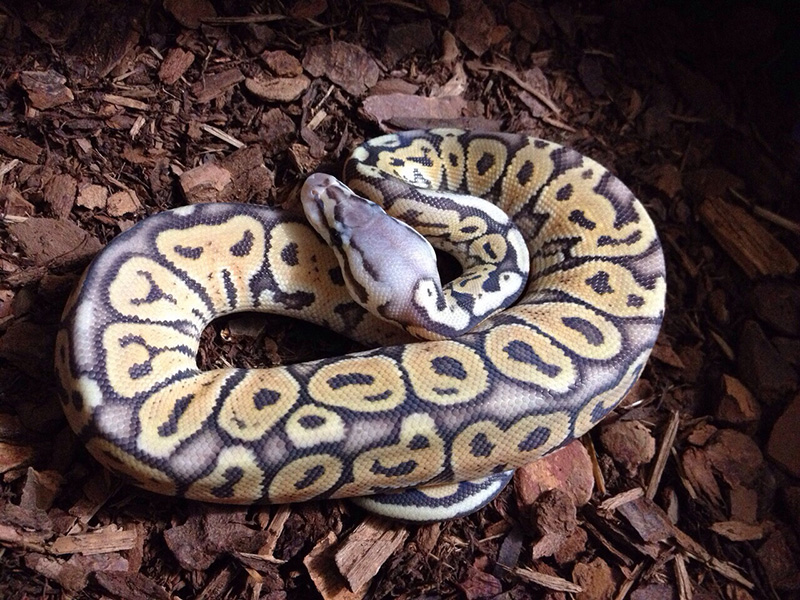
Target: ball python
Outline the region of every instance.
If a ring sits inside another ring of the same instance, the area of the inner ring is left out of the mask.
[[[233,203],[193,204],[152,215],[110,242],[88,266],[65,308],[54,355],[67,419],[91,454],[112,472],[147,490],[199,500],[226,503],[289,503],[321,498],[351,498],[376,513],[412,521],[430,521],[468,514],[495,498],[516,468],[537,459],[587,432],[617,404],[641,373],[657,336],[664,311],[666,282],[662,250],[652,220],[630,190],[599,163],[557,143],[522,135],[437,129],[380,136],[357,147],[345,164],[343,183],[328,174],[311,174],[300,191],[303,211]],[[196,359],[201,331],[214,318],[237,311],[268,311],[320,324],[365,344],[368,349],[344,356],[264,369],[230,368],[200,371]],[[455,256],[464,271],[447,285],[440,283],[432,246]]]

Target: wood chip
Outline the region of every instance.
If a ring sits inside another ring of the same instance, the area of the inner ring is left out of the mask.
[[[797,446],[798,432],[800,425],[800,393],[789,404],[785,410],[775,423],[770,434],[767,450],[769,456],[795,477],[800,477],[800,450]]]
[[[109,193],[107,187],[95,184],[91,184],[80,187],[76,203],[80,206],[89,209],[98,209],[102,210],[106,208]]]
[[[237,68],[233,68],[215,74],[207,75],[192,86],[192,91],[199,103],[206,103],[220,96],[245,79],[244,73]]]
[[[0,133],[0,150],[8,155],[22,160],[29,163],[36,164],[38,161],[43,151],[41,147],[29,140],[24,138],[15,138],[4,133]]]
[[[676,410],[672,412],[670,420],[659,448],[658,454],[647,488],[646,496],[650,499],[654,499],[669,456],[677,435],[678,429],[680,422],[680,412]]]
[[[467,108],[467,103],[463,98],[453,96],[433,98],[403,94],[372,95],[364,100],[363,107],[365,113],[376,122],[380,123],[398,118],[418,118],[457,119]]]
[[[216,11],[210,0],[163,0],[164,7],[183,26],[191,29],[195,29],[199,28],[202,22],[209,18],[217,17]]]
[[[576,506],[583,506],[590,500],[594,485],[594,479],[591,460],[586,449],[579,440],[574,440],[561,449],[538,460],[517,469],[514,475],[514,482],[519,506],[524,507],[532,505],[541,494],[548,490],[559,488],[572,493]]]
[[[245,79],[245,85],[248,90],[260,99],[273,102],[291,102],[299,98],[310,85],[310,80],[306,77],[302,75],[295,77],[281,77],[267,78],[261,77]]]
[[[212,163],[207,163],[184,172],[179,179],[182,190],[187,201],[191,204],[216,201],[220,193],[232,180],[231,172]]]
[[[150,107],[147,103],[128,97],[111,94],[102,94],[102,100],[116,106],[138,110],[146,110]]]
[[[261,53],[261,58],[272,72],[279,77],[295,77],[301,75],[303,70],[301,62],[296,58],[284,50],[269,51],[268,50]]]
[[[52,214],[60,219],[66,219],[69,215],[75,202],[77,191],[77,182],[70,174],[58,174],[51,178],[48,182],[43,191],[43,196],[45,201],[49,206]]]
[[[759,524],[751,524],[738,521],[721,521],[712,524],[710,528],[716,533],[734,542],[757,540],[764,537],[764,526]]]
[[[636,474],[640,465],[649,463],[655,455],[655,440],[647,428],[638,421],[618,421],[601,427],[600,438],[603,445],[615,461],[622,465],[632,477]]]
[[[733,376],[725,374],[722,378],[722,385],[721,396],[716,408],[715,414],[716,418],[725,423],[736,426],[745,427],[757,424],[761,416],[761,408],[754,396],[742,382]]]
[[[61,536],[55,539],[49,547],[49,551],[53,554],[73,554],[77,553],[86,555],[107,553],[133,549],[137,540],[137,533],[134,529],[122,530],[109,527],[92,533]]]
[[[794,275],[798,268],[798,262],[791,252],[774,237],[753,217],[745,210],[738,206],[728,203],[717,197],[709,197],[699,206],[699,213],[702,221],[723,249],[743,270],[750,279],[766,276]]]
[[[137,212],[141,210],[142,206],[135,192],[131,188],[114,193],[107,198],[107,211],[109,215],[117,217]]]
[[[303,67],[315,77],[325,77],[354,96],[360,96],[378,81],[380,71],[377,64],[371,56],[360,46],[340,41],[335,41],[330,44],[311,46],[306,52],[303,62]]]
[[[560,115],[560,110],[551,99],[533,86],[522,80],[518,74],[512,70],[512,68],[497,64],[491,65],[486,65],[476,61],[468,61],[467,66],[473,70],[493,71],[502,73],[511,79],[519,86],[533,95],[556,115]]]
[[[347,579],[350,590],[356,590],[361,589],[375,576],[382,565],[404,542],[408,536],[408,531],[405,527],[378,517],[370,515],[347,537],[335,554],[335,562],[343,576]]]
[[[610,512],[629,502],[635,500],[644,496],[644,490],[640,487],[636,487],[616,495],[603,501],[599,506],[600,510]]]
[[[666,514],[660,507],[647,497],[640,497],[618,507],[617,511],[636,531],[643,540],[650,543],[666,541],[672,534],[673,526]]]
[[[167,85],[172,85],[178,81],[195,60],[195,56],[191,51],[187,51],[180,48],[171,48],[165,57],[159,69],[158,74],[160,81]]]
[[[105,590],[114,596],[123,600],[171,600],[172,596],[162,587],[142,573],[129,573],[103,570],[95,572],[95,579]]]
[[[71,90],[65,84],[67,79],[56,71],[49,70],[45,71],[24,71],[19,74],[19,84],[25,91],[34,107],[41,110],[46,110],[73,101],[74,96]]]
[[[362,600],[366,595],[370,583],[365,584],[362,588],[354,592],[348,589],[346,580],[337,569],[334,557],[337,538],[333,532],[329,532],[326,538],[321,539],[310,552],[304,557],[303,562],[317,590],[324,600]]]
[[[207,124],[204,124],[200,126],[202,130],[225,142],[238,149],[245,146],[244,142],[241,141],[229,134],[217,128]]]
[[[598,557],[588,562],[577,563],[574,567],[572,573],[572,577],[576,584],[582,588],[581,592],[577,593],[576,600],[611,600],[616,589],[616,585],[614,579],[612,570],[609,566],[603,559]]]
[[[31,464],[35,456],[34,448],[30,446],[12,444],[0,441],[0,473],[5,473],[13,469],[18,469],[26,467]],[[0,349],[0,357],[4,353]]]
[[[481,0],[474,0],[464,4],[462,14],[457,20],[455,26],[455,34],[476,56],[482,56],[491,46],[491,32],[496,23],[494,15]]]
[[[582,587],[563,578],[538,572],[527,568],[519,567],[512,570],[513,573],[524,580],[538,585],[547,589],[564,592],[575,593],[579,593],[583,591]]]
[[[48,265],[52,261],[57,264],[68,264],[73,261],[79,261],[86,257],[94,256],[102,247],[99,241],[77,225],[69,221],[40,218],[29,218],[25,222],[8,224],[8,232],[16,239],[27,256],[33,260],[36,265]]]

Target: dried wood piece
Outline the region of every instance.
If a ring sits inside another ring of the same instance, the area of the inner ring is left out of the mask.
[[[67,79],[56,71],[48,70],[46,71],[24,71],[20,73],[19,80],[20,85],[25,91],[34,107],[41,110],[45,110],[73,101],[74,96],[71,90],[65,85]]]
[[[365,596],[369,586],[368,582],[355,592],[348,589],[346,580],[337,569],[334,557],[336,551],[335,546],[338,537],[330,531],[327,537],[319,541],[316,545],[306,556],[303,561],[316,588],[324,600],[362,600]]]
[[[735,565],[718,559],[705,550],[702,546],[687,534],[676,527],[673,527],[673,534],[676,541],[686,552],[690,556],[702,562],[712,569],[729,579],[745,587],[749,590],[754,589],[755,585],[750,581],[739,573]]]
[[[142,207],[137,195],[132,189],[126,189],[115,193],[107,198],[107,211],[109,215],[117,217],[132,213],[138,212]]]
[[[130,573],[114,571],[99,571],[95,572],[95,578],[100,586],[113,595],[124,600],[171,600],[171,596],[165,589],[149,578],[140,573]]]
[[[119,107],[129,108],[135,110],[147,110],[150,106],[146,103],[129,97],[111,94],[103,94],[101,98],[104,101]]]
[[[765,532],[763,525],[746,523],[739,521],[721,521],[712,524],[710,528],[716,533],[734,542],[756,540],[763,538]]]
[[[673,412],[668,425],[659,449],[658,455],[649,481],[646,494],[649,499],[654,499],[669,456],[677,434],[680,421],[680,414],[677,410]]]
[[[8,224],[8,230],[17,241],[27,256],[32,259],[35,265],[46,265],[52,262],[63,265],[95,255],[102,247],[98,240],[77,225],[69,221],[41,218],[29,218],[25,222]]]
[[[536,559],[554,554],[564,542],[577,525],[577,517],[574,497],[570,493],[558,488],[543,492],[531,507],[531,520],[540,537],[532,548],[532,557]]]
[[[491,33],[496,24],[494,15],[481,0],[477,0],[464,4],[462,14],[456,22],[455,31],[456,36],[477,56],[483,55],[491,46]]]
[[[603,559],[598,557],[591,561],[578,563],[574,567],[572,573],[573,581],[584,590],[576,595],[576,600],[611,600],[614,594],[616,586],[612,570],[609,566]]]
[[[89,209],[98,209],[102,210],[106,208],[108,198],[109,194],[107,188],[103,186],[95,184],[91,184],[80,187],[76,203],[80,206]]]
[[[548,490],[557,488],[567,491],[573,495],[576,506],[583,506],[591,499],[594,481],[591,462],[587,450],[580,441],[574,440],[563,448],[541,459],[515,470],[514,480],[518,503],[522,508],[532,505],[541,494]]]
[[[263,545],[259,548],[258,554],[267,557],[272,557],[274,553],[275,548],[287,521],[292,511],[290,503],[283,505],[279,505],[267,529],[267,538]]]
[[[301,75],[303,71],[302,63],[295,57],[284,50],[271,51],[267,50],[261,53],[261,58],[272,72],[279,77],[293,77]]]
[[[77,191],[77,182],[70,174],[58,174],[51,178],[44,188],[43,193],[44,200],[49,205],[53,215],[61,219],[66,219],[69,215],[75,202]]]
[[[655,440],[646,427],[638,421],[619,421],[602,427],[600,434],[600,439],[603,445],[614,460],[625,468],[630,476],[636,475],[640,465],[649,463],[655,455]]]
[[[296,19],[312,19],[324,13],[328,8],[328,4],[327,0],[299,0],[294,2],[289,10],[289,14]]]
[[[524,580],[538,585],[547,589],[564,592],[575,593],[579,593],[583,591],[582,587],[574,583],[560,577],[543,573],[526,568],[519,567],[510,571]]]
[[[187,51],[180,48],[172,48],[167,53],[159,69],[158,74],[160,81],[167,85],[172,85],[177,82],[194,62],[195,56],[191,51]]]
[[[466,63],[471,70],[484,71],[493,71],[502,73],[514,81],[519,86],[531,94],[553,112],[557,117],[560,113],[560,110],[548,96],[532,85],[523,80],[511,67],[500,64],[485,65],[477,61],[470,61]]]
[[[673,526],[666,514],[660,507],[647,497],[640,497],[618,507],[617,511],[636,531],[643,540],[650,543],[664,541],[672,535]]]
[[[182,173],[179,179],[181,188],[188,203],[192,204],[216,201],[222,191],[232,180],[232,176],[229,170],[220,167],[213,163],[206,163]]]
[[[767,448],[769,456],[795,477],[800,477],[800,449],[798,449],[798,429],[800,425],[800,395],[796,395],[782,414],[777,420],[771,432]]]
[[[791,275],[798,270],[798,262],[790,251],[775,238],[754,218],[745,210],[738,206],[726,202],[718,197],[708,197],[699,207],[700,216],[702,221],[725,251],[744,271],[750,279],[765,276]]]
[[[497,577],[478,568],[474,564],[468,566],[465,579],[458,583],[458,585],[464,593],[466,600],[480,600],[486,598],[493,598],[502,592],[502,584]]]
[[[244,75],[238,68],[228,69],[228,70],[206,76],[192,86],[192,91],[199,103],[206,103],[221,95],[245,79]]]
[[[452,96],[433,98],[403,94],[371,95],[363,101],[363,109],[367,116],[379,123],[400,118],[430,119],[458,119],[467,108],[467,103],[462,97]]]
[[[249,78],[245,79],[245,85],[248,90],[260,99],[272,102],[291,102],[299,98],[310,85],[310,79],[302,75],[295,77],[281,77],[267,78],[263,77]]]
[[[797,373],[771,342],[759,324],[753,320],[749,320],[744,323],[740,337],[737,361],[738,371],[749,388],[753,390],[759,400],[770,405],[784,401],[787,395],[797,390],[800,383]]]
[[[43,151],[41,147],[31,141],[24,138],[15,138],[4,133],[0,133],[0,150],[8,155],[22,160],[29,163],[33,164],[37,163]]]
[[[722,378],[722,393],[715,412],[716,418],[725,423],[735,426],[743,427],[747,431],[751,433],[761,416],[761,408],[754,396],[741,381],[732,376],[725,374]]]
[[[368,584],[391,554],[402,545],[408,536],[408,530],[404,527],[387,521],[378,517],[370,515],[351,533],[336,552],[335,557],[336,564],[342,574],[347,580],[351,590],[358,590]]]
[[[21,193],[16,188],[9,186],[2,186],[0,189],[0,211],[3,221],[8,222],[20,222],[35,214],[35,207],[23,197]]]
[[[335,41],[330,44],[311,46],[307,51],[303,61],[303,67],[315,77],[325,77],[354,96],[361,96],[369,88],[377,83],[380,73],[379,67],[372,57],[361,47],[347,42]]]
[[[0,442],[0,473],[5,473],[12,470],[25,467],[32,463],[35,456],[35,451],[33,447],[25,445],[17,445],[4,442]],[[2,348],[0,348],[0,357],[4,354]]]
[[[610,512],[629,502],[635,500],[644,496],[644,490],[640,487],[635,487],[603,501],[599,506],[600,510],[607,512]]]
[[[182,25],[190,29],[195,29],[199,28],[202,22],[209,18],[217,17],[216,11],[209,0],[164,0],[164,8]]]
[[[133,529],[127,530],[117,529],[113,527],[108,527],[91,533],[61,536],[55,539],[49,547],[49,551],[53,554],[73,554],[77,553],[86,555],[107,553],[133,549],[137,540],[137,532]]]
[[[58,472],[54,471],[37,471],[31,467],[28,467],[25,483],[20,501],[20,506],[24,508],[33,508],[43,510],[49,510],[65,479]]]
[[[753,290],[751,295],[753,307],[759,319],[782,334],[795,337],[800,335],[800,287],[792,282],[772,280],[761,281]]]
[[[678,584],[679,600],[692,600],[693,595],[691,582],[686,565],[686,559],[685,555],[681,553],[677,553],[674,558],[674,561],[676,580]]]
[[[202,591],[194,600],[222,600],[229,592],[239,572],[235,565],[229,564],[216,573],[205,586]],[[258,595],[254,595],[253,598],[258,598]]]
[[[696,499],[700,493],[704,494],[711,502],[718,505],[722,504],[722,494],[711,467],[711,463],[705,452],[696,448],[687,448],[681,457],[681,463],[683,474],[682,480],[691,497]]]

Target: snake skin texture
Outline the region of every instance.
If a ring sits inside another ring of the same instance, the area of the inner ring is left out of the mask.
[[[329,176],[313,176],[302,193],[311,222],[295,212],[244,204],[199,204],[154,214],[113,240],[87,269],[65,308],[56,348],[56,367],[68,421],[94,457],[116,474],[149,491],[206,501],[232,503],[289,503],[321,498],[359,497],[367,509],[407,520],[434,520],[469,513],[495,497],[514,470],[584,434],[614,408],[641,373],[657,336],[664,311],[666,285],[663,255],[653,223],[634,194],[603,166],[571,149],[529,136],[441,129],[385,135],[358,146],[345,165],[344,180],[352,191],[371,200],[348,217],[347,188]],[[195,361],[201,332],[216,316],[250,310],[279,313],[323,325],[373,348],[356,354],[267,369],[199,370]],[[431,253],[382,212],[405,222],[460,262],[464,273],[443,287],[423,258]],[[405,261],[404,248],[419,248]]]

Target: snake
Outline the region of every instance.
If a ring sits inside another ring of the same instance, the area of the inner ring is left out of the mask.
[[[347,497],[371,512],[406,521],[432,521],[471,514],[496,497],[518,469],[583,436],[618,404],[640,375],[658,335],[665,308],[666,279],[663,253],[653,221],[631,190],[598,162],[558,143],[522,134],[435,129],[389,133],[364,142],[346,159],[342,180],[324,172],[310,174],[301,187],[300,200],[281,208],[243,203],[190,204],[150,215],[108,243],[85,270],[66,304],[56,340],[55,365],[66,419],[92,456],[113,473],[148,491],[206,502],[245,504],[278,504]],[[200,369],[196,361],[202,331],[213,319],[239,311],[267,311],[321,325],[363,344],[363,351],[274,367]],[[435,251],[453,255],[462,270],[442,284]]]

